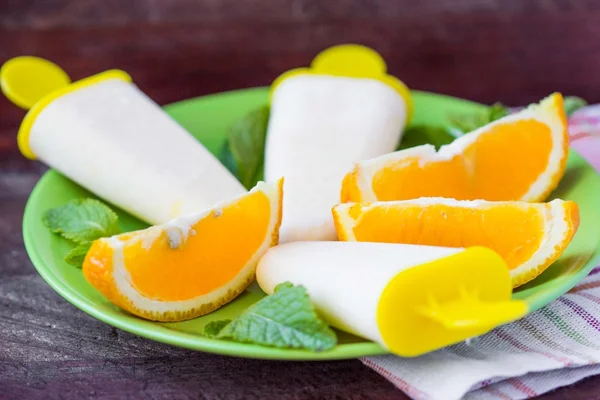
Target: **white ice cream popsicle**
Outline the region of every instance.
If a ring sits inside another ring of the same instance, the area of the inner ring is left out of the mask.
[[[37,158],[97,195],[151,224],[164,223],[180,215],[197,212],[226,199],[244,193],[245,189],[215,157],[136,86],[131,81],[129,75],[122,71],[112,70],[72,83],[61,69],[48,61],[32,57],[20,57],[8,61],[2,68],[2,88],[6,95],[18,105],[30,109],[19,130],[19,147],[26,158]],[[31,91],[35,85],[41,85],[43,90]]]
[[[313,61],[311,67],[289,71],[278,78],[271,87],[270,115],[265,152],[265,180],[285,176],[284,214],[280,236],[282,242],[301,240],[331,240],[336,239],[330,209],[339,202],[342,178],[355,162],[395,151],[412,106],[409,93],[402,82],[387,74],[385,62],[377,53],[366,47],[354,45],[343,45],[330,48],[319,54]]]
[[[502,258],[491,250],[482,247],[465,249],[396,244],[358,242],[288,242],[270,249],[258,264],[257,279],[260,287],[270,295],[278,284],[288,282],[305,287],[319,314],[332,326],[376,342],[394,353],[405,356],[414,356],[485,333],[494,327],[521,317],[528,311],[526,303],[511,299],[512,287],[508,269]]]

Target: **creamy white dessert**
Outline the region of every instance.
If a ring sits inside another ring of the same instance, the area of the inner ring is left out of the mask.
[[[508,268],[500,256],[488,249],[482,248],[463,249],[399,244],[359,242],[323,242],[287,243],[270,249],[260,261],[257,268],[257,281],[266,294],[272,294],[276,285],[287,282],[305,287],[319,315],[332,326],[378,343],[396,354],[413,356],[484,333],[496,326],[523,316],[527,309],[525,302],[510,300],[512,289]]]
[[[273,85],[271,95],[271,109],[267,136],[265,158],[265,180],[285,176],[284,216],[281,231],[281,242],[301,240],[335,240],[335,232],[331,217],[331,208],[339,202],[342,179],[355,162],[393,152],[397,147],[408,116],[407,91],[401,82],[385,73],[385,64],[378,54],[369,49],[358,46],[338,46],[321,53],[313,62],[311,69],[293,71],[283,76]]]
[[[335,232],[331,216],[331,208],[339,202],[342,179],[355,162],[395,151],[406,120],[406,106],[401,96],[389,86],[377,80],[319,75],[300,75],[286,80],[273,92],[267,137],[265,159],[265,177],[267,181],[279,176],[285,176],[284,216],[281,231],[281,242],[301,240],[326,240],[335,238]]]
[[[247,191],[214,156],[135,85],[119,74],[98,79],[101,74],[84,84],[77,82],[47,103],[33,106],[20,130],[20,145],[34,156],[100,197],[151,224],[164,223],[180,215],[199,212],[219,202]]]

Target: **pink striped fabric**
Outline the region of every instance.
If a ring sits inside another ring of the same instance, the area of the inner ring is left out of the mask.
[[[556,388],[572,384],[586,377],[600,374],[600,266],[598,266],[576,287],[556,301],[518,321],[501,327],[468,343],[463,343],[415,358],[405,359],[391,355],[362,358],[362,362],[380,374],[413,399],[426,400],[453,400],[462,398],[472,400],[511,400],[533,398]],[[570,146],[580,154],[600,172],[600,104],[581,108],[569,118]]]

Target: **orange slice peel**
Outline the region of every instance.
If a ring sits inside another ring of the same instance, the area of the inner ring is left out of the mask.
[[[423,197],[442,197],[462,200],[519,201],[535,202],[544,200],[557,186],[565,171],[568,152],[568,133],[562,95],[555,93],[540,102],[518,112],[493,122],[461,137],[436,151],[433,145],[424,145],[396,152],[373,159],[359,162],[343,179],[341,191],[341,202],[389,201],[413,199]]]
[[[143,318],[158,321],[181,321],[209,313],[235,298],[253,281],[258,261],[269,248],[277,244],[282,211],[283,178],[272,184],[260,183],[247,193],[202,212],[177,218],[165,224],[154,226],[147,229],[95,240],[83,263],[83,274],[87,281],[115,305]]]

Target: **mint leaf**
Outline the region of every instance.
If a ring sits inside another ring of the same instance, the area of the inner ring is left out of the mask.
[[[261,178],[264,164],[264,151],[270,111],[269,106],[263,106],[247,114],[234,124],[228,135],[227,143],[231,156],[235,163],[236,176],[247,189],[251,189]],[[229,154],[225,153],[221,155],[226,157],[221,159],[222,162],[231,164],[231,160],[228,160]]]
[[[240,342],[257,344],[282,348],[301,348],[316,351],[328,350],[336,346],[337,338],[335,334],[317,315],[307,293],[305,288],[301,286],[294,286],[290,283],[284,283],[276,287],[273,295],[265,297],[245,310],[239,317],[227,324],[220,322],[208,325],[205,329],[205,333],[212,334],[218,332],[216,337],[220,339],[228,339]]]
[[[461,134],[465,134],[475,130],[480,127],[490,123],[506,116],[509,114],[509,109],[500,103],[495,103],[486,110],[482,112],[459,114],[450,114],[448,117],[449,122],[453,131]]]
[[[88,251],[91,246],[91,242],[83,244],[80,244],[67,253],[64,258],[65,262],[76,267],[81,268],[83,264],[86,255]]]
[[[84,198],[70,201],[66,204],[46,211],[42,218],[43,223],[53,232],[61,235],[65,238],[73,242],[78,245],[70,250],[64,257],[65,262],[77,267],[81,268],[87,253],[93,241],[102,237],[110,236],[119,233],[118,220],[117,214],[105,204],[95,199]]]
[[[489,123],[495,121],[508,115],[509,115],[510,112],[508,108],[500,103],[494,103],[488,110],[487,119],[487,123]]]
[[[404,131],[401,142],[397,149],[398,150],[406,149],[426,144],[432,144],[438,149],[442,146],[451,143],[455,138],[448,130],[442,127],[425,125],[417,125],[408,128]]]
[[[283,289],[289,289],[294,288],[294,286],[291,282],[287,281],[282,283],[281,283],[275,287],[274,292],[274,294]],[[298,286],[301,288],[305,291],[305,290],[302,286]],[[308,296],[308,294],[305,295]]]
[[[458,133],[462,135],[463,134],[468,133],[486,124],[488,120],[488,116],[487,112],[485,113],[477,112],[479,113],[457,114],[452,114],[448,115],[448,121],[453,131]]]
[[[220,332],[221,332],[223,328],[231,322],[231,320],[228,319],[224,320],[210,321],[204,328],[204,336],[211,337],[217,337]]]
[[[566,115],[569,116],[579,109],[584,107],[588,104],[587,101],[579,97],[573,96],[566,96],[564,99],[564,106]]]
[[[472,113],[453,115],[449,115],[448,119],[451,125],[451,130],[464,134],[468,133],[480,127],[506,116],[510,113],[509,109],[501,103],[495,103],[484,112]],[[569,116],[579,109],[586,106],[588,103],[582,98],[575,96],[564,96],[564,107],[566,115]]]
[[[235,176],[237,177],[237,163],[231,152],[228,139],[224,143],[220,153],[219,159],[224,166]]]
[[[79,244],[91,242],[101,237],[106,237],[119,233],[118,220],[118,215],[107,206],[98,200],[86,198],[73,200],[62,206],[51,209],[46,212],[43,217],[43,222],[52,232],[61,234],[62,236]]]

